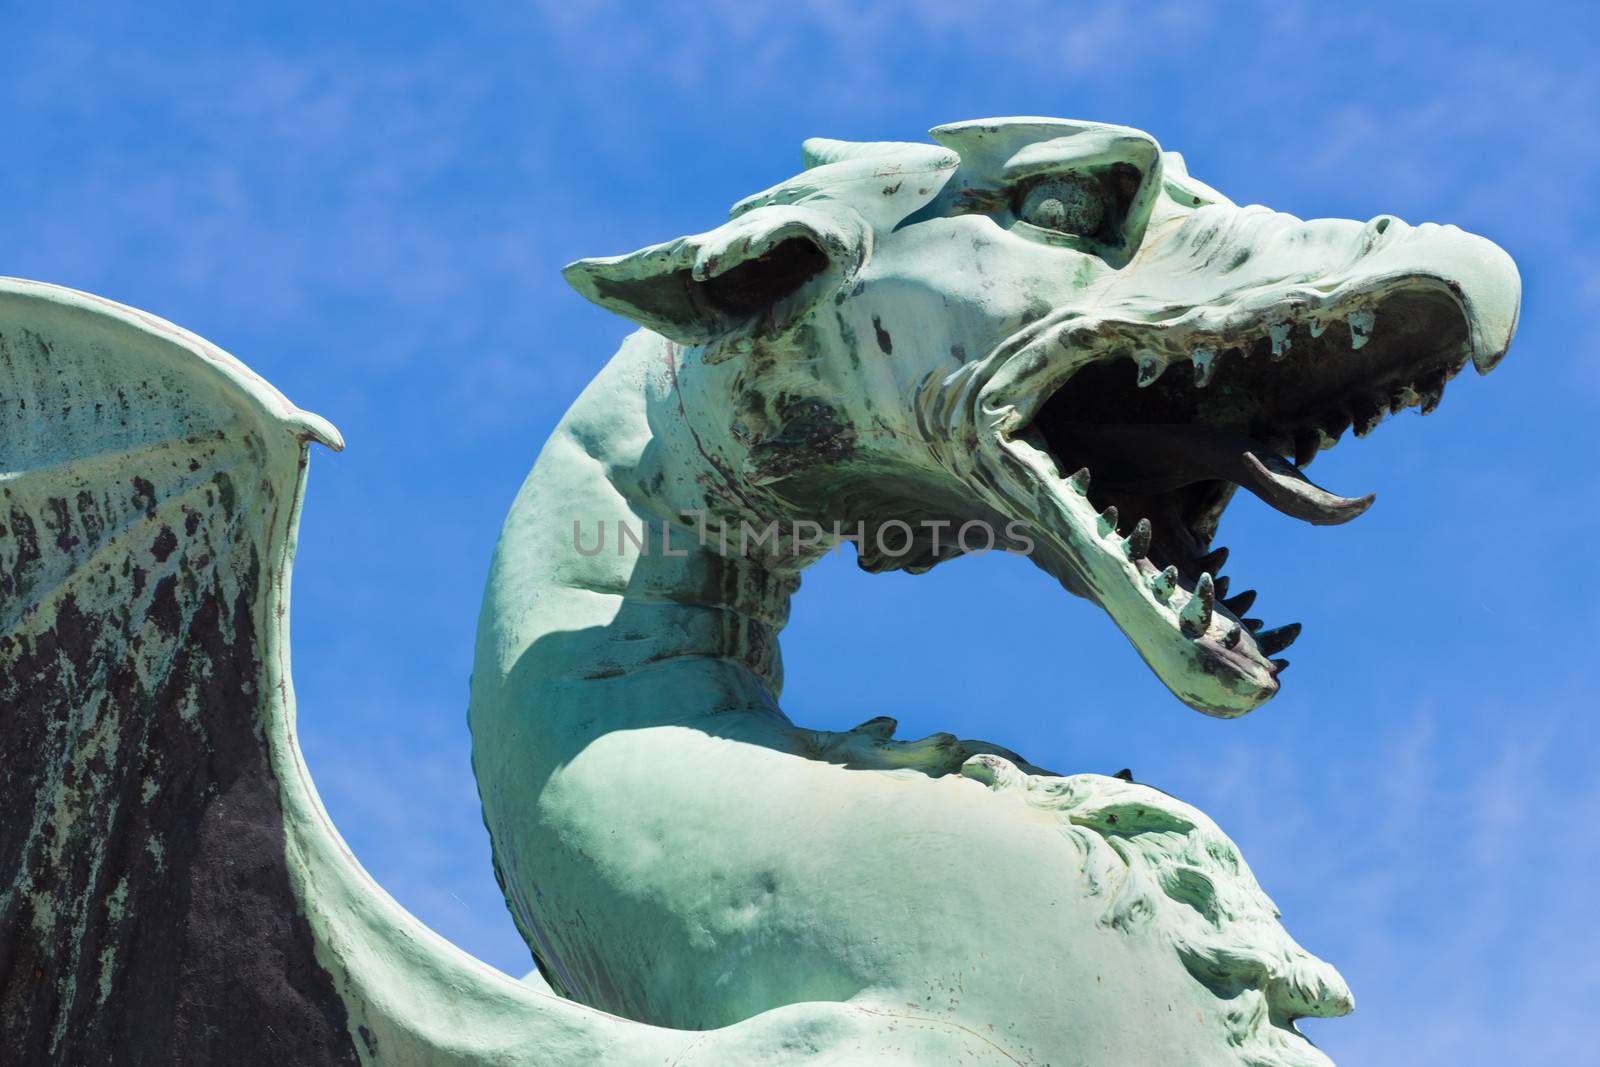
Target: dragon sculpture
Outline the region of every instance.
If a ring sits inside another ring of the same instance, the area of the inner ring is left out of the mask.
[[[802,568],[848,538],[865,569],[922,571],[965,551],[1024,551],[1067,589],[1102,608],[1179,700],[1211,716],[1240,716],[1275,695],[1296,628],[1249,618],[1253,592],[1230,594],[1214,532],[1236,487],[1313,524],[1347,522],[1371,503],[1319,489],[1301,471],[1318,451],[1411,405],[1428,412],[1467,361],[1487,373],[1510,344],[1521,290],[1515,266],[1496,245],[1448,226],[1300,219],[1227,201],[1144,133],[1113,125],[1020,117],[939,126],[931,144],[806,141],[802,174],[739,203],[717,230],[566,269],[579,293],[641,325],[577,400],[545,446],[505,522],[483,602],[470,708],[474,763],[500,885],[539,970],[520,982],[481,964],[421,926],[366,876],[328,821],[296,748],[287,641],[289,572],[310,444],[341,448],[340,436],[220,350],[164,321],[98,298],[28,281],[0,283],[0,1047],[17,1063],[710,1064],[935,1063],[1325,1065],[1294,1021],[1349,1012],[1353,1000],[1337,972],[1293,942],[1232,844],[1205,815],[1155,789],[1115,777],[1053,775],[999,746],[942,735],[899,741],[884,717],[842,733],[801,728],[781,712],[778,637]]]

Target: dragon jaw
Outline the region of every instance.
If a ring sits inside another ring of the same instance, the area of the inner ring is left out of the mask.
[[[1323,490],[1300,473],[1319,450],[1333,447],[1348,428],[1363,438],[1387,416],[1414,406],[1427,415],[1439,404],[1445,384],[1471,360],[1481,374],[1498,365],[1515,329],[1520,286],[1511,259],[1490,242],[1447,226],[1410,227],[1382,216],[1366,225],[1367,245],[1353,269],[1196,305],[1107,304],[1088,314],[1070,310],[1031,324],[998,350],[1004,357],[979,395],[978,409],[995,485],[1046,541],[1034,558],[1068,588],[1102,606],[1169,689],[1193,709],[1224,718],[1244,714],[1274,696],[1287,659],[1274,658],[1300,635],[1298,622],[1268,630],[1249,614],[1255,591],[1229,596],[1225,549],[1211,547],[1219,521],[1236,488],[1244,487],[1287,515],[1320,525],[1348,522],[1364,512],[1374,497],[1344,498]],[[1354,224],[1275,217],[1304,231]]]
[[[1245,616],[1252,593],[1229,597],[1211,541],[1234,487],[1245,486],[1282,511],[1314,523],[1348,522],[1372,502],[1323,492],[1298,471],[1353,424],[1362,436],[1387,413],[1415,405],[1427,412],[1469,357],[1486,373],[1505,351],[1515,328],[1521,285],[1511,259],[1492,243],[1449,226],[1297,218],[1256,206],[1241,207],[1187,174],[1182,158],[1128,127],[1041,117],[962,122],[930,131],[938,145],[807,141],[805,173],[736,204],[726,225],[620,256],[578,261],[565,274],[587,298],[701,354],[676,383],[672,407],[697,426],[696,440],[719,473],[744,479],[733,503],[707,497],[702,507],[821,526],[1020,520],[1034,535],[1033,558],[1068,589],[1101,605],[1170,690],[1191,707],[1222,718],[1247,713],[1277,692],[1281,652],[1299,633],[1296,625],[1263,632]],[[917,536],[898,557],[861,550],[864,569],[923,571],[961,551]]]

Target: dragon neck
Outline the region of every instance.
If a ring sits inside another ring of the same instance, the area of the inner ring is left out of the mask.
[[[507,724],[541,734],[558,760],[562,749],[614,729],[691,722],[737,710],[782,720],[776,704],[782,676],[777,639],[806,558],[773,560],[759,552],[723,551],[719,529],[736,538],[742,519],[758,526],[768,520],[738,483],[714,462],[677,402],[677,375],[685,353],[657,335],[634,334],[565,415],[523,486],[500,534],[480,619],[471,716],[475,738]]]

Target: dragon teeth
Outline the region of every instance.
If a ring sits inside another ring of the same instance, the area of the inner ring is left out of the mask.
[[[1152,356],[1145,356],[1139,359],[1137,384],[1138,388],[1144,388],[1154,383],[1161,375],[1165,369],[1166,364]]]
[[[1300,623],[1292,623],[1287,625],[1258,633],[1256,637],[1257,646],[1264,656],[1271,656],[1291,646],[1301,633],[1302,627]]]
[[[1378,405],[1368,398],[1361,398],[1352,403],[1352,411],[1354,431],[1358,438],[1363,438],[1370,434],[1382,420],[1382,410]]]
[[[1309,323],[1309,333],[1312,338],[1318,338],[1326,331],[1328,323],[1323,319],[1312,318]]]
[[[1351,333],[1351,349],[1359,349],[1364,346],[1371,337],[1375,323],[1375,312],[1370,309],[1361,309],[1350,313],[1345,317]]]
[[[1215,356],[1214,350],[1207,348],[1196,348],[1190,357],[1193,367],[1195,386],[1202,388],[1209,384],[1213,373]]]
[[[1236,616],[1242,616],[1253,604],[1257,595],[1256,590],[1246,590],[1235,596],[1222,601],[1225,607]]]
[[[1320,447],[1320,435],[1314,430],[1301,430],[1294,435],[1294,462],[1296,466],[1302,468],[1308,465],[1316,455]]]
[[[1150,549],[1153,538],[1153,528],[1148,518],[1141,518],[1127,538],[1126,546],[1130,558],[1135,560],[1146,556]]]
[[[1099,516],[1102,535],[1108,535],[1116,532],[1119,521],[1118,509],[1113,505],[1106,508]]]
[[[1070,484],[1081,494],[1087,494],[1090,486],[1091,476],[1089,468],[1085,466],[1077,470],[1069,479]]]
[[[1165,601],[1174,593],[1178,586],[1178,569],[1174,566],[1169,566],[1160,573],[1151,577],[1149,581],[1152,592],[1160,599]]]
[[[1288,322],[1269,323],[1268,332],[1271,343],[1271,358],[1275,361],[1280,361],[1285,358],[1292,343],[1291,336],[1293,325]]]
[[[1426,382],[1419,383],[1414,387],[1420,399],[1419,409],[1421,414],[1427,415],[1436,410],[1442,398],[1445,386],[1444,379],[1440,377]]]
[[[1194,592],[1180,611],[1180,628],[1184,635],[1193,638],[1201,636],[1207,631],[1212,620],[1214,608],[1214,585],[1211,573],[1202,573],[1196,584]]]

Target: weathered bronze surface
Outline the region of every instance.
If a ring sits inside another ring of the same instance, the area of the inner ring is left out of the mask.
[[[1229,202],[1138,130],[1030,117],[950,124],[929,144],[806,142],[804,173],[741,202],[717,230],[567,268],[578,291],[640,325],[552,434],[506,520],[483,605],[470,711],[476,772],[501,886],[544,977],[514,982],[421,927],[363,873],[327,819],[296,748],[287,643],[288,580],[309,444],[342,447],[337,432],[200,338],[137,311],[35,282],[0,282],[0,1047],[11,1062],[42,1063],[1326,1063],[1293,1022],[1353,1007],[1341,977],[1290,939],[1232,843],[1199,811],[1126,777],[1056,776],[999,746],[942,735],[902,741],[883,717],[841,734],[798,727],[781,711],[778,637],[802,568],[847,536],[868,570],[920,570],[985,547],[1021,552],[1107,613],[1178,699],[1217,717],[1247,713],[1275,695],[1297,624],[1267,629],[1227,585],[1215,524],[1238,486],[1304,522],[1350,522],[1373,502],[1322,490],[1301,473],[1317,452],[1409,405],[1430,411],[1459,369],[1491,370],[1514,333],[1520,282],[1503,251],[1451,227],[1295,218]]]

